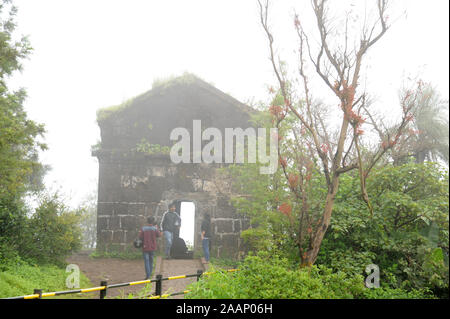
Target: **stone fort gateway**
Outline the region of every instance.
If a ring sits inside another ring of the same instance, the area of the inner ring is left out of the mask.
[[[148,216],[154,216],[159,224],[170,203],[176,202],[179,214],[184,202],[193,203],[195,208],[190,231],[193,235],[191,247],[194,251],[201,251],[200,227],[205,212],[211,216],[213,237],[211,244],[211,255],[217,257],[237,257],[245,248],[240,235],[241,231],[249,227],[249,221],[241,214],[237,213],[230,200],[232,194],[230,182],[220,176],[219,169],[227,164],[215,163],[173,163],[168,152],[175,142],[169,138],[171,131],[176,128],[186,128],[192,134],[194,120],[200,120],[202,128],[214,127],[224,132],[226,128],[246,128],[253,127],[249,117],[256,111],[219,90],[210,84],[189,73],[182,76],[154,85],[151,90],[118,106],[101,109],[96,113],[101,135],[101,141],[93,147],[92,155],[98,158],[99,166],[97,221],[97,249],[104,251],[125,251],[133,248],[133,242]],[[162,239],[159,243],[159,250],[163,247]],[[183,227],[183,211],[181,214]]]

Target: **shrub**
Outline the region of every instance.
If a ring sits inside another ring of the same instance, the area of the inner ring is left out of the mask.
[[[334,273],[329,269],[322,266],[315,266],[304,268],[288,268],[288,259],[272,256],[265,252],[260,252],[256,255],[249,255],[239,267],[240,271],[229,273],[216,269],[211,270],[217,272],[205,276],[198,282],[191,284],[190,291],[185,298],[221,298],[232,299],[236,298],[249,299],[320,299],[353,298],[360,296],[365,289],[362,276],[349,277],[342,272]]]
[[[75,211],[69,211],[59,199],[55,196],[45,196],[40,205],[28,221],[26,225],[26,230],[22,241],[19,248],[19,253],[21,257],[26,258],[39,263],[52,263],[60,265],[64,265],[64,258],[72,252],[81,248],[81,230],[79,226],[80,214]]]
[[[374,213],[372,217],[356,192],[358,181],[346,174],[341,180],[339,192],[336,199],[331,225],[322,243],[321,249],[316,263],[324,264],[336,271],[340,270],[350,274],[364,274],[365,267],[369,264],[377,264],[380,269],[380,282],[383,288],[389,289],[387,295],[391,293],[398,295],[397,288],[414,291],[433,291],[434,295],[443,298],[448,298],[448,174],[439,165],[431,163],[418,164],[411,163],[399,166],[390,166],[374,169],[367,186],[374,209]]]
[[[376,289],[365,289],[361,297],[369,299],[432,299],[434,298],[433,294],[430,290],[426,289],[414,289],[409,291],[402,289],[396,288],[398,289],[388,288],[378,288]]]

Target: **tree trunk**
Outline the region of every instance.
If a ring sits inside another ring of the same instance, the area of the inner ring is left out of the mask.
[[[330,186],[327,194],[326,199],[324,210],[322,217],[314,235],[310,248],[307,253],[307,255],[304,264],[308,266],[314,264],[317,258],[323,238],[330,224],[331,217],[333,209],[335,197],[337,193],[339,185],[339,176],[333,176],[331,187]]]
[[[424,151],[418,151],[415,156],[416,162],[418,164],[423,164],[425,160],[426,154],[426,152]]]

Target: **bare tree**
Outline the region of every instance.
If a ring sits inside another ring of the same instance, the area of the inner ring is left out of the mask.
[[[269,9],[269,1],[262,2],[258,0],[261,24],[267,36],[271,63],[279,85],[279,90],[284,99],[284,106],[271,106],[270,111],[274,119],[274,125],[279,128],[289,112],[293,115],[299,125],[293,126],[293,133],[297,145],[291,149],[292,159],[284,158],[279,150],[280,163],[292,193],[298,204],[298,229],[292,231],[298,247],[302,265],[310,265],[315,262],[324,236],[329,226],[341,175],[356,168],[359,173],[361,194],[371,214],[373,210],[366,188],[366,181],[370,172],[383,155],[397,144],[411,118],[411,106],[407,103],[409,97],[405,97],[402,106],[402,118],[391,133],[376,126],[376,121],[370,113],[367,94],[359,88],[359,83],[363,61],[367,51],[380,40],[388,29],[386,10],[387,0],[377,0],[377,17],[372,24],[364,20],[358,44],[350,49],[350,32],[348,28],[348,15],[346,21],[343,42],[339,45],[333,45],[339,40],[331,37],[330,22],[327,15],[328,9],[326,0],[312,0],[312,6],[319,38],[319,46],[313,47],[297,14],[294,21],[299,43],[299,65],[300,85],[297,89],[302,97],[299,101],[294,101],[294,85],[287,78],[284,66],[274,52],[274,38],[268,25]],[[310,79],[314,76],[318,77],[338,101],[340,126],[334,135],[325,123],[323,108],[314,100],[310,86]],[[307,191],[316,162],[320,163],[320,172],[326,180],[327,190],[321,213],[313,214]],[[368,118],[372,118],[381,140],[376,149],[368,154],[361,149],[361,142],[364,132],[361,128]],[[282,204],[280,210],[289,216],[292,208]],[[312,65],[315,71],[310,74],[306,72],[306,65]]]

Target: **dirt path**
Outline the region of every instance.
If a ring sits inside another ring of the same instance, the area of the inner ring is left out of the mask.
[[[161,259],[161,265],[159,270],[163,277],[164,278],[171,276],[194,274],[196,274],[198,270],[204,271],[201,261],[198,259],[188,259],[184,260],[178,259],[173,259],[167,260]],[[180,279],[163,281],[162,288],[163,293],[173,293],[180,292],[184,291],[189,284],[196,281],[196,277],[186,278]],[[183,295],[172,296],[173,299],[182,299]]]
[[[125,260],[114,258],[91,258],[87,253],[77,253],[66,259],[68,263],[78,265],[81,272],[85,274],[91,281],[93,286],[100,285],[101,280],[105,280],[110,284],[122,283],[141,280],[145,279],[144,260]],[[194,274],[200,269],[204,269],[199,259],[177,259],[165,260],[157,255],[153,278],[158,274],[162,274],[163,278],[171,276]],[[194,278],[187,278],[172,280],[166,280],[162,282],[162,289],[163,293],[172,293],[184,291],[188,284],[196,280],[195,276]],[[127,298],[129,293],[136,294],[144,288],[144,284],[119,288],[109,289],[106,296],[110,298],[119,297]],[[86,297],[96,298],[100,297],[97,291],[92,293],[87,293]],[[149,292],[154,293],[156,284],[152,283],[151,287],[148,287]],[[183,295],[171,297],[174,298],[183,298]]]

